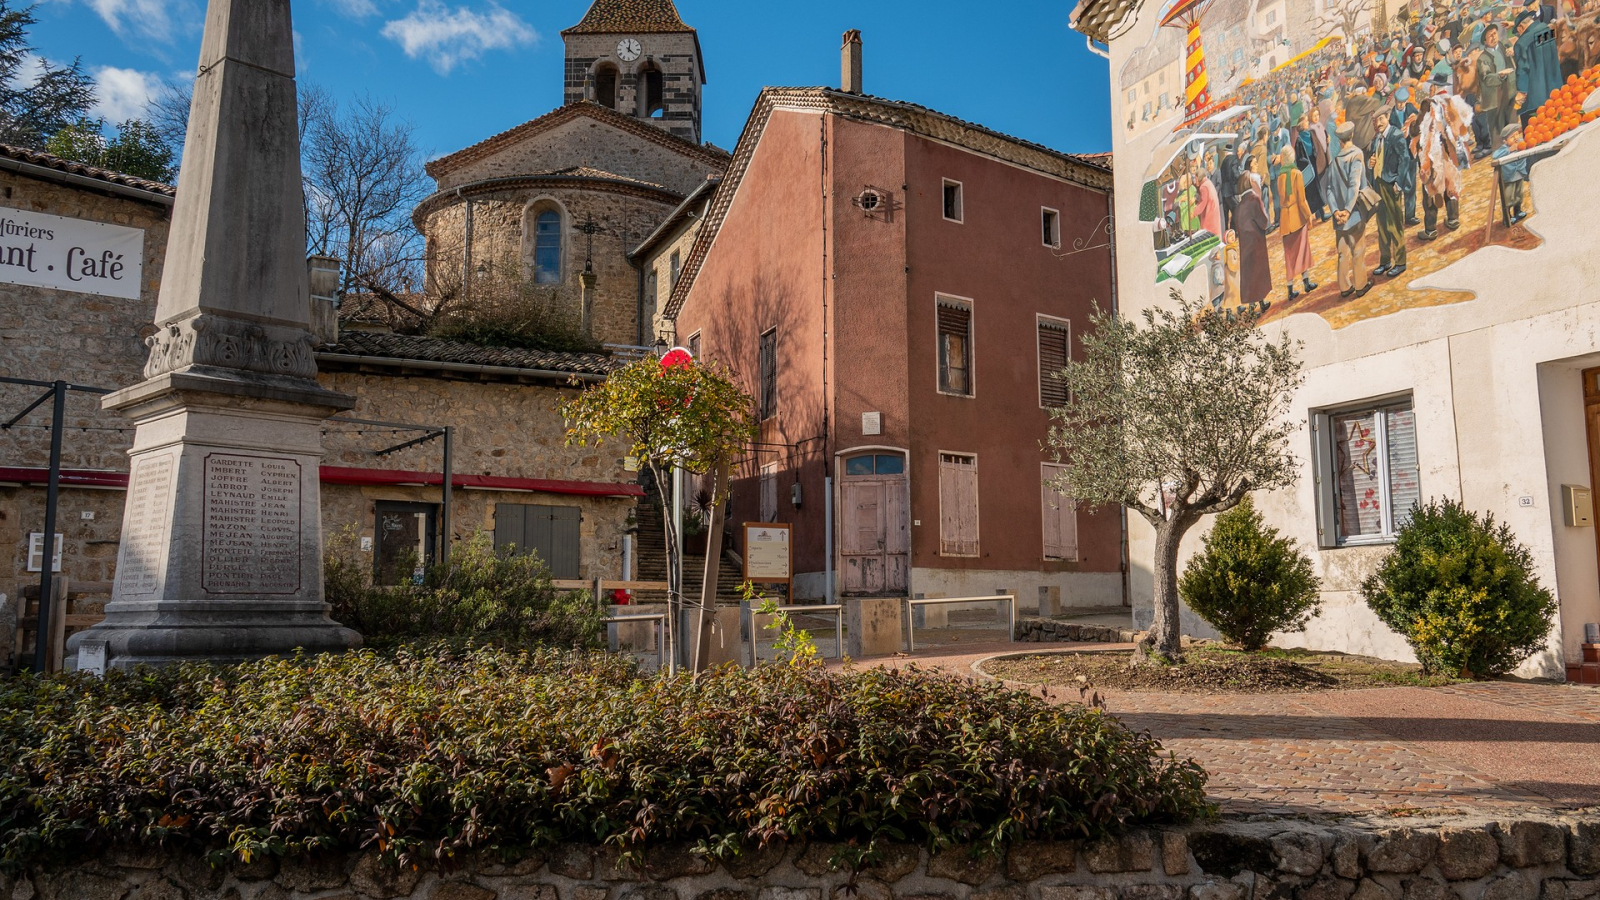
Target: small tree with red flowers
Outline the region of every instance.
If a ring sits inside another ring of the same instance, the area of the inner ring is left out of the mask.
[[[562,406],[568,445],[599,445],[610,439],[626,445],[626,452],[652,473],[657,484],[665,487],[668,475],[675,467],[697,475],[714,474],[711,527],[708,541],[707,572],[699,605],[700,636],[692,662],[697,669],[705,657],[701,651],[716,590],[716,571],[731,464],[753,442],[757,429],[753,398],[738,385],[725,369],[715,363],[694,360],[685,350],[674,350],[662,357],[646,357],[612,372],[605,381],[591,386]],[[668,640],[673,659],[677,659],[676,613],[682,604],[682,562],[673,514],[663,506],[663,524],[668,551],[669,593]]]

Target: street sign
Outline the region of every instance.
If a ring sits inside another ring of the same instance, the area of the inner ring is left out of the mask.
[[[744,581],[755,583],[790,583],[793,577],[792,566],[792,525],[775,523],[745,523]]]

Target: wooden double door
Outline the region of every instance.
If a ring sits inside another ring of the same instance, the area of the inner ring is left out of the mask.
[[[904,594],[909,584],[909,484],[902,455],[872,452],[845,460],[840,479],[840,556],[841,588],[843,593],[859,595]]]

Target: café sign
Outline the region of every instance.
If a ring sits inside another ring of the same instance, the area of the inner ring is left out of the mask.
[[[137,300],[141,292],[144,230],[0,207],[0,283],[64,290],[131,300]]]

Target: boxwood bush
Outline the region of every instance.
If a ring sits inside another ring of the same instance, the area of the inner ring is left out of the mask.
[[[191,665],[127,674],[16,679],[0,686],[0,863],[15,868],[118,846],[155,844],[238,859],[373,846],[401,865],[446,866],[470,851],[507,855],[559,842],[603,843],[632,850],[667,841],[688,841],[717,856],[796,837],[845,842],[844,861],[859,863],[881,839],[998,848],[1010,839],[1091,836],[1129,824],[1178,821],[1207,813],[1203,771],[1096,710],[1050,705],[1024,693],[916,670],[828,672],[816,666],[729,667],[690,678],[643,677],[617,659],[564,652],[402,650],[253,662],[228,669]]]

